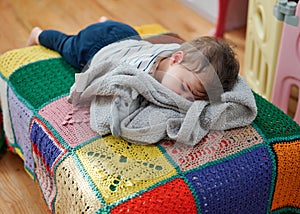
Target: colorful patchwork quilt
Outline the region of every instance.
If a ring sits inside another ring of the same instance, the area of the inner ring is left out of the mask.
[[[269,102],[254,92],[258,108],[258,116],[250,126],[220,132],[211,132],[194,147],[191,147],[170,141],[164,141],[157,144],[144,146],[133,144],[110,135],[100,136],[91,130],[89,124],[89,108],[76,109],[67,100],[70,88],[74,82],[74,74],[78,71],[65,62],[58,53],[39,46],[35,46],[8,51],[0,56],[0,93],[5,139],[11,150],[23,157],[25,170],[39,185],[45,203],[50,213],[188,213],[211,213],[215,214],[234,213],[252,214],[277,213],[300,213],[300,127],[288,116]],[[145,25],[137,29],[145,36],[149,34],[165,34],[165,30],[156,25],[151,27]]]

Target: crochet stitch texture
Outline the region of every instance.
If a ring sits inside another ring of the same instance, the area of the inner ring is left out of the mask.
[[[66,209],[70,213],[225,213],[280,213],[289,212],[300,213],[300,184],[299,180],[300,170],[300,127],[289,117],[276,107],[253,91],[258,108],[258,114],[252,125],[221,132],[210,132],[194,147],[180,144],[170,141],[164,141],[157,144],[144,146],[130,143],[120,138],[110,136],[100,136],[89,128],[89,107],[74,108],[67,100],[69,90],[74,81],[74,75],[77,71],[60,58],[55,52],[36,46],[8,52],[0,56],[0,92],[4,129],[9,147],[24,158],[24,167],[39,185],[46,205],[51,213],[64,213]]]

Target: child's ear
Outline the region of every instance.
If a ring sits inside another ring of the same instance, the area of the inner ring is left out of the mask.
[[[182,62],[184,57],[184,53],[182,51],[178,51],[174,53],[173,53],[171,57],[171,61],[173,64],[180,63]]]

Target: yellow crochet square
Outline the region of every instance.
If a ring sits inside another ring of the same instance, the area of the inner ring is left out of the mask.
[[[166,33],[170,33],[171,32],[160,25],[158,24],[147,24],[149,25],[136,26],[134,27],[135,29],[139,34],[142,38],[145,38],[149,36],[154,35]]]
[[[94,141],[77,150],[76,153],[84,169],[98,189],[106,203],[110,204],[115,202],[136,192],[144,190],[153,185],[176,174],[176,170],[165,157],[163,153],[155,145],[143,146],[130,143],[120,138],[116,138],[112,136],[108,136]]]
[[[72,213],[82,213],[83,209],[88,213],[95,213],[98,209],[103,207],[103,205],[97,197],[96,194],[88,183],[85,179],[85,175],[81,173],[77,166],[76,162],[72,156],[69,156],[57,167],[56,172],[55,180],[56,184],[56,198],[54,208],[55,206],[55,213]],[[74,200],[70,200],[72,194]]]
[[[56,52],[46,48],[42,46],[33,46],[29,47],[12,50],[5,53],[0,56],[0,71],[4,77],[8,78],[15,70],[24,65],[41,60],[45,59],[54,58],[60,57],[60,54]]]

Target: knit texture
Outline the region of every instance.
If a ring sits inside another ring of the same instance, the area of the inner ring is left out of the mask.
[[[166,140],[148,146],[133,144],[123,139],[110,135],[100,136],[89,128],[90,111],[87,106],[74,107],[67,101],[70,88],[75,80],[74,76],[77,71],[52,52],[38,46],[7,52],[0,57],[0,93],[4,130],[9,148],[23,157],[25,169],[37,182],[41,190],[44,201],[51,213],[94,213],[243,213],[247,214],[274,213],[300,213],[300,164],[300,127],[289,117],[272,104],[253,92],[258,111],[255,120],[249,125],[224,131],[211,131],[194,146],[189,146]],[[36,57],[33,61],[25,56],[28,52],[47,57]]]
[[[250,89],[246,84],[243,79],[239,76],[233,89],[228,92],[223,92],[220,96],[220,102],[211,102],[204,100],[197,100],[193,102],[188,101],[159,83],[150,75],[135,68],[129,65],[112,62],[102,62],[98,63],[97,56],[92,60],[90,68],[83,73],[76,75],[76,80],[74,84],[71,88],[70,100],[75,106],[90,105],[91,121],[91,128],[101,135],[112,133],[115,136],[120,136],[130,142],[142,144],[147,144],[156,143],[162,140],[168,139],[192,146],[196,145],[209,131],[216,130],[221,131],[249,125],[256,117],[257,109],[253,95]]]

